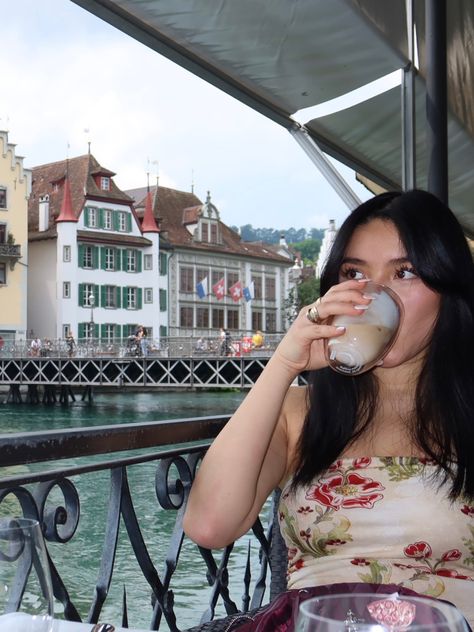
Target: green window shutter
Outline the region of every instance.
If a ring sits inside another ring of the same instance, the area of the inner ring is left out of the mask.
[[[138,288],[137,291],[137,309],[142,309],[143,304],[142,302],[143,296],[143,292],[142,288]]]
[[[89,209],[88,207],[84,207],[84,225],[85,227],[89,227]]]
[[[122,338],[121,325],[117,324],[115,324],[114,327],[114,338],[116,339],[120,339]]]
[[[78,339],[82,339],[85,337],[84,334],[84,323],[78,323]]]
[[[118,231],[119,227],[119,223],[118,212],[116,211],[112,211],[112,224],[113,230]]]
[[[79,244],[78,249],[78,267],[83,267],[84,255],[84,246],[83,244]]]
[[[84,286],[83,284],[79,284],[78,289],[78,303],[79,307],[82,307],[84,304]]]
[[[121,298],[121,289],[120,287],[116,287],[116,304],[117,308],[120,308],[122,303]]]
[[[160,256],[160,267],[159,265],[161,275],[166,275],[167,273],[167,257],[166,253],[160,253],[159,258]]]
[[[119,249],[114,249],[114,257],[115,269],[116,271],[120,271],[121,269],[121,250]]]
[[[99,328],[99,324],[97,323],[95,323],[94,326],[94,338],[98,339],[100,336]]]
[[[92,246],[92,265],[93,269],[97,269],[99,264],[99,248],[96,246]]]
[[[132,230],[132,218],[131,213],[127,213],[126,216],[126,228],[127,232],[131,232]]]
[[[165,289],[161,289],[160,288],[159,293],[160,311],[166,311],[167,307],[167,294]]]
[[[106,305],[106,287],[107,286],[104,285],[100,286],[100,305],[101,307],[105,307]]]
[[[98,227],[100,228],[104,228],[104,210],[103,208],[99,208],[98,211]]]
[[[160,337],[166,337],[167,335],[167,327],[163,325],[160,325]]]
[[[101,324],[100,327],[100,337],[103,339],[105,339],[106,335],[106,326],[105,324]]]
[[[122,290],[122,304],[123,308],[127,309],[127,287],[123,287]]]
[[[127,270],[127,249],[123,249],[122,252],[122,270],[125,271]]]
[[[106,268],[106,249],[105,247],[101,247],[100,250],[100,268],[103,270],[107,269]]]
[[[142,272],[142,252],[138,250],[136,250],[136,271],[138,272]]]
[[[99,285],[95,285],[93,286],[94,298],[94,303],[96,307],[99,307],[100,305],[99,301],[100,297],[99,295],[100,293],[100,287]]]

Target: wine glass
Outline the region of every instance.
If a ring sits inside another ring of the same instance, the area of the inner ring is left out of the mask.
[[[53,596],[51,580],[45,546],[40,526],[37,520],[20,517],[0,517],[0,631],[5,632],[52,632],[54,623],[53,614]]]
[[[327,595],[309,599],[300,605],[296,628],[297,632],[388,632],[467,632],[468,628],[462,613],[454,606],[446,602],[427,598],[392,594],[352,593]]]

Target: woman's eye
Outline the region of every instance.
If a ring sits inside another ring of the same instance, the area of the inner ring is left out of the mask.
[[[356,280],[365,278],[363,273],[360,271],[353,268],[349,268],[341,272],[342,276],[348,279],[356,279]]]
[[[401,279],[412,279],[417,277],[417,275],[414,269],[412,268],[399,268],[401,269],[397,270],[395,274],[396,278]]]

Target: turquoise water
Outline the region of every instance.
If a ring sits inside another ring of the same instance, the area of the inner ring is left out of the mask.
[[[76,427],[225,414],[232,414],[244,396],[242,392],[182,393],[102,393],[98,392],[92,405],[78,401],[68,407],[36,405],[1,405],[0,410],[0,433]],[[65,544],[48,543],[50,554],[60,573],[82,618],[86,619],[100,565],[100,557],[104,540],[109,488],[109,473],[97,472],[72,478],[79,493],[81,504],[81,514],[78,528],[71,541]],[[164,576],[166,555],[170,545],[176,512],[161,509],[156,499],[154,487],[155,466],[150,463],[129,467],[128,472],[133,501],[143,535],[161,581]],[[120,623],[123,589],[126,588],[130,627],[148,628],[151,616],[150,589],[142,575],[134,556],[123,524],[121,524],[114,574],[108,597],[99,620]],[[179,627],[198,625],[200,615],[207,607],[210,591],[206,578],[206,567],[195,545],[185,537],[178,567],[172,581]],[[257,544],[247,536],[234,549],[230,571],[230,585],[235,587],[232,597],[240,607],[244,584],[232,580],[243,576],[249,539],[256,551]],[[65,502],[61,492],[56,487],[47,498],[54,508]],[[31,468],[22,466],[17,473]],[[216,562],[220,559],[219,552],[215,552]],[[163,623],[160,629],[167,631],[167,626]]]

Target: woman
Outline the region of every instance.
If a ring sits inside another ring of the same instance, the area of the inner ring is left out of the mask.
[[[470,622],[474,623],[474,372],[474,267],[469,247],[453,213],[433,195],[422,191],[379,194],[353,211],[339,230],[321,280],[321,297],[316,303],[317,321],[306,307],[301,311],[247,397],[209,449],[192,487],[184,523],[188,536],[210,549],[224,546],[250,529],[272,489],[281,486],[280,526],[289,550],[288,585],[290,589],[345,582],[397,585],[456,603]],[[345,332],[331,325],[329,319],[340,314],[355,316],[373,299],[363,294],[368,278],[388,286],[398,294],[404,306],[404,317],[398,339],[379,367],[356,377],[341,375],[328,368],[323,349],[324,340]],[[299,373],[310,370],[308,388],[290,387]]]

